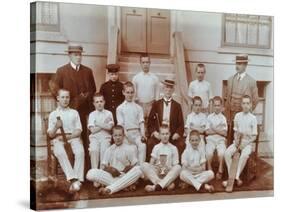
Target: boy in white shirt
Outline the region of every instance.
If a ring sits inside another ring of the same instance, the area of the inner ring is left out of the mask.
[[[156,191],[160,191],[166,188],[169,190],[173,190],[175,187],[174,181],[178,176],[182,167],[179,164],[179,157],[177,147],[169,142],[170,135],[170,131],[168,125],[163,124],[160,128],[160,143],[154,146],[153,150],[152,150],[150,163],[145,162],[140,166],[143,172],[145,177],[149,179],[154,185],[148,185],[145,187],[145,191],[150,192]]]
[[[151,63],[149,55],[141,55],[140,58],[140,63],[142,70],[142,71],[137,74],[133,77],[132,82],[134,84],[135,88],[135,101],[143,108],[145,121],[149,115],[153,102],[158,99],[159,93],[159,81],[158,77],[154,74],[150,72],[150,63]]]
[[[99,189],[99,194],[104,195],[110,195],[117,192],[122,190],[130,186],[136,182],[139,178],[143,176],[142,172],[139,166],[136,165],[138,161],[134,151],[129,145],[124,142],[124,131],[123,126],[117,125],[112,128],[112,135],[114,144],[109,147],[106,151],[103,160],[101,164],[101,169],[92,169],[88,171],[86,178],[91,181],[99,183],[105,186]]]
[[[99,93],[96,93],[93,98],[93,103],[95,107],[95,111],[91,112],[89,116],[88,123],[88,129],[89,129],[91,133],[89,136],[90,145],[89,146],[89,150],[91,162],[91,167],[94,168],[98,168],[99,166],[99,162],[102,161],[105,150],[110,146],[111,138],[111,136],[110,131],[114,124],[114,121],[112,113],[104,108],[105,102],[103,95]]]
[[[202,106],[202,101],[200,97],[198,96],[196,96],[192,98],[193,103],[192,107],[192,111],[189,115],[188,113],[185,126],[185,134],[187,135],[186,140],[186,145],[190,145],[189,139],[189,135],[192,130],[197,130],[200,134],[201,142],[200,140],[199,148],[205,151],[205,141],[204,137],[207,124],[207,118],[206,114],[201,112]]]
[[[47,132],[52,141],[54,149],[54,153],[67,179],[71,184],[70,191],[80,191],[81,184],[84,180],[84,159],[85,155],[83,145],[80,138],[82,130],[82,128],[79,115],[77,111],[69,107],[70,97],[70,92],[64,89],[60,89],[57,96],[58,106],[56,110],[50,113],[49,118],[48,128]],[[69,160],[65,149],[65,145],[70,145],[73,153],[75,157],[74,165],[73,168]],[[63,140],[62,133],[60,129],[62,126],[66,136],[67,143]],[[56,119],[60,116],[60,120]]]
[[[146,158],[146,147],[145,140],[146,142],[145,132],[144,121],[143,110],[139,105],[135,103],[133,99],[135,94],[134,85],[130,82],[126,82],[123,87],[123,95],[125,96],[125,100],[122,104],[117,107],[117,111],[116,112],[118,125],[120,125],[124,127],[126,137],[127,137],[129,144],[132,144],[138,157],[138,160],[140,164],[144,162]]]
[[[241,152],[240,159],[239,157],[238,167],[235,179],[237,186],[241,186],[243,183],[240,178],[240,174],[241,174],[246,164],[249,157],[253,150],[253,143],[256,139],[257,135],[257,120],[255,116],[251,112],[252,104],[250,96],[246,95],[242,99],[242,103],[241,103],[243,111],[236,114],[234,120],[234,139],[233,144],[230,145],[225,152],[225,161],[228,169],[228,173],[229,173],[232,161],[232,156],[237,150]],[[227,185],[227,181],[223,181],[223,186],[226,187]]]
[[[214,112],[207,117],[206,138],[206,156],[208,163],[208,169],[212,171],[212,161],[215,149],[217,152],[217,154],[219,162],[219,166],[218,171],[216,174],[216,179],[220,180],[222,178],[223,170],[224,155],[226,148],[227,125],[227,122],[225,117],[222,113],[221,114],[223,101],[221,97],[217,96],[216,95],[213,99],[213,104]]]
[[[204,151],[200,150],[199,146],[200,140],[200,133],[196,130],[192,130],[189,137],[190,139],[190,144],[185,150],[182,155],[181,162],[182,160],[182,170],[180,174],[180,179],[189,185],[193,185],[198,192],[203,184],[204,184],[204,189],[209,192],[214,192],[214,187],[207,182],[211,181],[214,177],[214,174],[212,170],[206,170],[206,160]]]
[[[188,92],[188,96],[192,98],[196,96],[197,96],[201,97],[202,101],[202,112],[205,113],[209,113],[210,109],[209,106],[211,106],[212,101],[211,101],[213,96],[211,86],[209,82],[205,80],[204,80],[206,72],[206,68],[204,64],[198,64],[196,67],[196,77],[197,79],[191,82],[189,86]]]

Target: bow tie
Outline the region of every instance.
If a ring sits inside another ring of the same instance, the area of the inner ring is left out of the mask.
[[[167,100],[163,99],[164,102],[167,107],[171,101],[172,100]]]

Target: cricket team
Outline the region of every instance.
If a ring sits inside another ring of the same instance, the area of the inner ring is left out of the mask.
[[[173,99],[175,81],[169,77],[160,82],[157,76],[150,72],[150,55],[140,55],[141,72],[134,76],[132,82],[121,83],[118,78],[119,64],[107,64],[108,76],[109,80],[103,84],[97,93],[93,75],[91,69],[81,64],[83,48],[78,45],[70,45],[67,50],[70,60],[68,64],[59,68],[50,87],[58,103],[58,108],[49,115],[48,133],[54,147],[54,153],[67,179],[70,183],[70,191],[79,191],[85,178],[93,183],[93,189],[97,189],[101,195],[109,195],[122,190],[135,191],[139,181],[146,181],[144,191],[149,192],[165,190],[172,190],[178,187],[185,189],[192,185],[197,191],[203,189],[209,192],[214,192],[214,187],[211,183],[212,179],[222,180],[225,164],[229,173],[232,161],[232,157],[237,151],[241,152],[234,184],[240,187],[243,183],[240,176],[253,149],[253,144],[257,136],[257,120],[252,111],[256,105],[258,100],[256,81],[247,74],[248,55],[236,55],[236,74],[228,80],[227,98],[225,102],[222,97],[212,95],[211,84],[205,80],[206,67],[203,63],[196,66],[196,75],[197,79],[191,82],[188,91],[192,104],[192,111],[184,121],[181,105]],[[70,163],[64,145],[70,145],[74,158],[74,166]],[[219,166],[215,174],[212,165],[215,151],[218,159]],[[227,147],[227,135],[229,130],[233,130],[234,138]],[[163,83],[163,96],[160,95],[159,83]],[[62,135],[61,128],[63,128],[66,136],[67,143]],[[223,187],[227,187],[227,180],[222,182]]]

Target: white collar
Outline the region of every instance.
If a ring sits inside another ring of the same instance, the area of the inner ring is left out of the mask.
[[[69,107],[64,108],[58,105],[57,108],[58,111],[65,111],[69,109]]]
[[[168,100],[165,96],[163,97],[164,101],[171,102],[172,98],[171,96]]]
[[[240,74],[239,72],[237,78],[240,78],[241,81],[245,76],[246,74],[246,72],[244,72]]]
[[[80,66],[81,65],[77,65],[75,64],[71,61],[70,60],[70,64],[75,71],[77,66],[78,66],[77,72],[79,70]]]

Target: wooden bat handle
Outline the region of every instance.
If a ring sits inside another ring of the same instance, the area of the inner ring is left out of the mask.
[[[63,139],[64,143],[67,143],[67,140],[64,129],[65,128],[61,127],[60,128]],[[60,116],[57,116],[57,120],[61,120]]]

